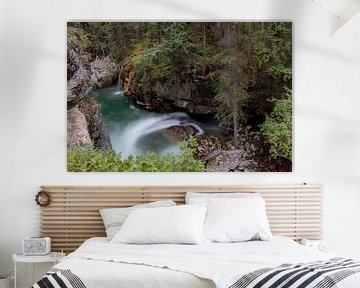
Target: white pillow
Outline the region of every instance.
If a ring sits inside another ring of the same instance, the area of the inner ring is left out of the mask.
[[[158,208],[133,210],[128,217],[119,231],[110,242],[117,243],[142,244],[155,244],[159,243],[178,244],[196,244],[201,242],[202,230],[206,212],[206,205],[179,205],[181,206]]]
[[[226,199],[212,199],[208,201],[207,212],[204,224],[203,232],[203,236],[206,241],[217,242],[240,242],[254,239],[265,240],[271,240],[272,236],[269,226],[266,213],[265,202],[262,197],[246,197],[248,198]]]
[[[185,198],[185,203],[188,204],[206,204],[212,199],[224,198],[226,199],[241,198],[254,197],[258,197],[261,195],[258,193],[247,192],[241,193],[205,193],[187,192]]]
[[[159,201],[142,204],[126,208],[116,208],[102,209],[99,211],[102,217],[104,225],[106,229],[107,237],[108,240],[111,240],[119,230],[131,211],[136,209],[143,208],[165,207],[176,206],[175,202],[171,200],[165,200],[163,201]]]

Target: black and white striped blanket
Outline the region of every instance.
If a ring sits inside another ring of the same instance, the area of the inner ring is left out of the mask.
[[[334,258],[327,261],[320,261],[302,264],[285,264],[275,268],[267,268],[258,270],[243,276],[228,288],[326,288],[337,287],[334,285],[349,276],[360,272],[360,262],[351,259],[339,258]]]
[[[31,287],[34,288],[86,288],[86,287],[82,281],[78,276],[74,274],[68,269],[64,270],[58,269],[53,268],[52,270],[47,273],[44,277]]]
[[[284,264],[275,268],[264,268],[250,273],[243,276],[228,288],[326,288],[337,287],[335,285],[347,277],[360,272],[360,262],[351,259],[339,258],[334,258],[327,261],[320,261],[302,264]],[[32,288],[86,288],[82,280],[68,269],[64,270],[54,268],[45,275],[42,279],[32,286]]]

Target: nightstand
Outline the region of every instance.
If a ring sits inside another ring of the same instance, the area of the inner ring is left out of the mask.
[[[50,252],[49,254],[43,255],[31,256],[20,254],[16,254],[12,255],[12,258],[14,262],[15,277],[14,278],[14,288],[18,287],[17,286],[17,263],[33,263],[34,266],[36,263],[44,263],[48,262],[51,263],[51,261],[54,265],[58,263],[58,262],[61,258],[65,257],[65,253],[55,252]],[[34,271],[34,267],[33,265],[31,279],[31,287],[34,283],[33,284]]]
[[[327,252],[328,250],[328,242],[325,240],[317,240],[303,239],[301,242],[301,244],[305,246],[314,250],[317,250],[323,252]]]

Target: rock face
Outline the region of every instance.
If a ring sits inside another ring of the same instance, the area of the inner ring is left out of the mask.
[[[255,171],[256,163],[251,159],[247,159],[247,155],[245,151],[240,149],[238,150],[228,150],[218,151],[210,155],[207,160],[206,170],[209,172],[250,172]]]
[[[100,88],[109,86],[115,82],[117,80],[118,76],[118,70],[116,65],[109,57],[105,57],[105,58],[98,59],[100,58],[94,60],[91,64],[91,80],[94,86],[98,87]]]
[[[196,128],[190,125],[182,126],[175,125],[175,126],[168,127],[164,132],[164,136],[174,142],[187,140],[190,136],[194,136],[198,134],[199,132]]]
[[[196,158],[205,162],[207,172],[255,172],[259,171],[270,172],[282,172],[291,171],[291,161],[282,158],[278,158],[275,160],[269,160],[266,147],[263,146],[264,141],[261,141],[259,132],[251,131],[250,126],[240,126],[238,132],[238,140],[235,144],[233,140],[228,141],[226,138],[222,139],[214,136],[204,135],[196,136],[198,144],[195,153]]]
[[[82,112],[80,112],[77,106],[75,106],[67,111],[67,148],[70,149],[80,147],[91,144],[91,141],[85,117]]]
[[[104,151],[111,149],[111,144],[109,136],[105,126],[100,107],[86,95],[92,90],[92,81],[95,79],[103,86],[112,84],[114,77],[118,77],[115,65],[107,58],[95,60],[92,64],[90,61],[91,57],[85,50],[82,43],[87,43],[88,40],[81,29],[72,29],[68,31],[67,52],[67,122],[67,148],[71,149],[91,144],[95,147]]]
[[[214,102],[208,100],[208,95],[213,92],[208,89],[212,85],[205,80],[206,79],[201,78],[197,79],[194,79],[194,81],[188,81],[182,85],[177,94],[174,100],[173,105],[178,108],[185,110],[192,114],[197,115],[214,115],[216,112],[216,106]]]
[[[161,112],[169,112],[181,110],[193,115],[206,116],[214,115],[216,111],[216,105],[209,96],[214,93],[208,88],[212,86],[205,77],[199,77],[192,79],[188,78],[187,80],[180,84],[178,88],[174,88],[176,85],[169,84],[167,80],[162,78],[149,80],[145,72],[141,73],[136,73],[130,57],[123,61],[120,70],[119,78],[120,78],[122,87],[126,95],[136,103],[146,109]]]
[[[102,114],[99,105],[92,99],[87,96],[84,100],[79,103],[79,109],[84,115],[86,120],[88,133],[93,143],[94,147],[100,149],[104,151],[112,149],[110,138],[105,125]]]
[[[258,165],[254,159],[253,154],[246,152],[246,148],[242,145],[236,146],[230,142],[221,140],[214,136],[202,135],[197,137],[198,141],[198,145],[195,153],[195,157],[200,160],[204,161],[206,164],[206,171],[211,172],[249,172],[256,171]]]
[[[81,48],[76,46],[74,43],[70,42],[67,48],[67,75],[68,79],[67,86],[67,101],[68,109],[73,107],[85,97],[91,90],[91,77],[89,57]]]

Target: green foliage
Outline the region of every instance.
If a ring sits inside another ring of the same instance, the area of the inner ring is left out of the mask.
[[[267,114],[271,114],[274,108],[274,103],[275,99],[281,99],[284,86],[291,87],[292,67],[292,36],[291,23],[279,22],[277,23],[245,23],[241,24],[237,23],[233,24],[229,23],[225,27],[224,37],[221,41],[223,48],[220,52],[213,56],[213,59],[223,64],[224,68],[213,73],[212,77],[217,94],[216,98],[218,105],[217,116],[222,123],[235,129],[241,123],[247,122],[251,118],[253,122],[255,117],[260,125],[265,119]],[[234,137],[236,137],[236,131],[234,131]]]
[[[217,93],[215,99],[219,105],[217,111],[217,117],[224,125],[232,127],[234,124],[234,118],[236,117],[236,121],[241,122],[239,121],[245,120],[245,112],[241,109],[243,105],[245,105],[248,96],[247,92],[234,82],[233,78],[232,80],[233,75],[230,71],[226,70],[221,73],[218,78],[217,89]]]
[[[264,69],[272,77],[286,81],[291,80],[292,74],[291,60],[292,56],[292,34],[291,23],[284,23],[281,22],[270,24],[266,29],[258,31],[255,46],[254,44],[255,59],[259,67]]]
[[[196,144],[196,139],[191,137],[188,141],[180,142],[179,146],[182,152],[179,156],[173,153],[166,153],[165,155],[161,156],[154,152],[150,151],[143,155],[135,157],[131,155],[124,159],[110,150],[104,152],[94,148],[90,145],[85,147],[73,149],[68,152],[67,158],[68,171],[71,172],[200,172],[205,171],[204,163],[195,159],[193,155]]]
[[[167,98],[171,95],[176,95],[176,92],[181,81],[179,71],[177,71],[177,66],[173,65],[173,55],[167,51],[161,50],[153,50],[149,49],[149,50],[134,56],[131,59],[135,72],[136,78],[132,81],[136,81],[136,85],[141,88],[142,92],[145,94],[155,91],[159,98]],[[154,86],[153,83],[163,84]]]
[[[191,58],[185,61],[186,71],[189,74],[194,74],[194,75],[198,74],[201,70],[202,68],[201,63],[200,63],[194,59]]]
[[[68,43],[72,43],[76,46],[78,46],[85,50],[89,48],[91,44],[91,43],[85,32],[81,29],[77,27],[76,27],[71,26],[67,27],[67,41]]]
[[[261,131],[270,147],[270,154],[271,158],[275,159],[279,156],[287,158],[291,160],[292,158],[292,96],[291,89],[285,88],[284,98],[280,99],[274,99],[275,105],[274,109],[270,116],[266,118],[266,120],[261,126]]]
[[[216,87],[217,94],[215,98],[219,106],[218,105],[217,117],[222,123],[233,128],[234,132],[234,139],[237,140],[237,130],[239,123],[246,121],[246,113],[245,109],[249,96],[247,90],[253,79],[252,66],[252,60],[249,52],[251,48],[251,44],[246,46],[241,43],[250,42],[251,41],[246,33],[247,25],[243,26],[238,23],[232,23],[234,24],[229,24],[232,30],[231,38],[230,36],[223,45],[226,45],[227,53],[222,52],[219,58],[222,63],[227,64],[218,72]]]
[[[188,23],[179,23],[162,23],[162,29],[161,33],[156,29],[159,29],[159,23],[147,23],[149,29],[146,34],[146,38],[139,42],[135,45],[136,51],[131,57],[131,62],[135,70],[135,74],[134,85],[141,87],[141,91],[146,94],[155,92],[158,98],[175,98],[181,89],[184,89],[184,82],[187,82],[193,76],[202,71],[202,60],[195,57],[192,53],[196,52],[196,47],[187,37],[187,31]]]
[[[69,151],[67,155],[67,167],[69,172],[101,172],[105,171],[110,172],[117,172],[115,171],[126,169],[126,163],[119,158],[113,151],[109,150],[105,152],[94,148],[92,145],[87,145],[89,146],[79,148],[75,148]]]
[[[146,25],[146,35],[145,39],[147,44],[156,43],[160,36],[162,31],[159,30],[160,26],[163,23],[151,22],[147,22]]]
[[[181,49],[179,50],[186,49],[190,49],[192,46],[191,42],[188,41],[187,36],[187,32],[186,28],[187,24],[182,22],[177,22],[173,23],[169,23],[168,27],[166,27],[165,32],[165,38],[171,48],[176,49]]]
[[[111,38],[110,40],[109,36],[111,33],[111,27],[109,23],[103,22],[89,22],[87,26],[85,27],[88,35],[89,40],[91,41],[91,45],[87,50],[92,54],[99,55],[97,56],[102,56],[109,55],[111,48]]]
[[[99,88],[100,86],[100,84],[98,80],[97,79],[93,79],[95,80],[92,80],[91,84],[92,88]]]
[[[131,60],[137,74],[146,74],[152,78],[157,78],[166,77],[170,73],[169,69],[172,66],[168,64],[169,62],[168,55],[159,51],[154,51],[150,51],[146,53],[142,53],[131,58]]]

